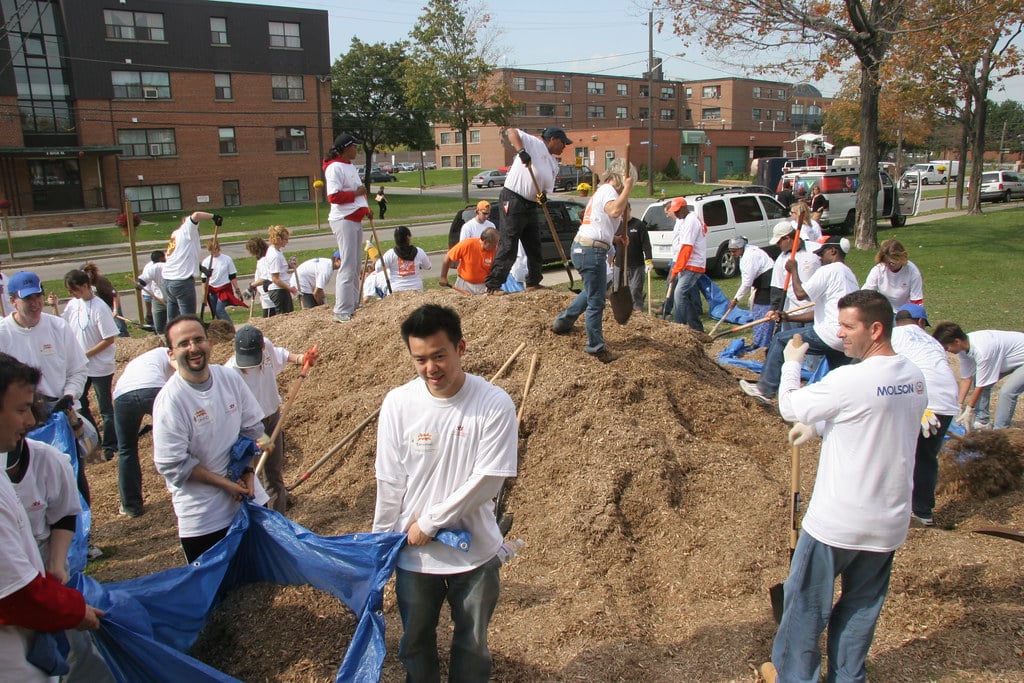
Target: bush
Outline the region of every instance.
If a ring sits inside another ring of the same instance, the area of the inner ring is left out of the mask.
[[[127,214],[123,212],[119,214],[116,220],[116,225],[122,229],[126,229],[128,224],[127,221]],[[140,223],[141,219],[138,213],[132,213],[132,222],[133,226],[137,227]]]
[[[670,157],[663,170],[664,176],[670,180],[679,180],[680,174],[680,170],[674,158]]]

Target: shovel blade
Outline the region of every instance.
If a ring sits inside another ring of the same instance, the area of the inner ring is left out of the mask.
[[[770,587],[769,591],[772,610],[774,619],[777,624],[781,623],[783,611],[784,593],[784,583],[778,583]]]
[[[619,289],[612,291],[609,295],[609,300],[613,313],[614,319],[618,324],[623,325],[627,323],[633,311],[633,301],[631,291],[626,287],[619,287]]]

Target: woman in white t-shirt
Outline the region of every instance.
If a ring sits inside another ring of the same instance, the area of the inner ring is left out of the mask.
[[[106,303],[94,294],[88,274],[80,270],[72,270],[65,275],[65,286],[72,296],[61,315],[76,337],[88,360],[86,381],[81,398],[81,414],[100,431],[100,427],[91,413],[88,397],[90,385],[94,389],[99,410],[103,420],[101,441],[105,460],[112,460],[117,451],[117,438],[114,420],[112,384],[115,367],[115,340],[120,335],[112,312]]]
[[[394,232],[395,246],[386,252],[381,260],[386,268],[392,292],[401,291],[423,291],[423,284],[420,270],[428,270],[432,267],[430,260],[425,251],[411,244],[411,232],[407,226],[398,226]],[[377,270],[383,269],[378,260]]]
[[[894,312],[907,303],[923,304],[923,282],[920,271],[914,263],[909,261],[908,252],[899,240],[889,239],[882,243],[876,257],[876,265],[870,270],[862,288],[877,291],[882,294],[889,300]]]
[[[290,233],[288,229],[279,225],[273,225],[268,228],[268,239],[269,245],[265,257],[266,278],[270,281],[268,288],[268,293],[274,304],[274,313],[291,313],[294,309],[292,295],[297,294],[298,290],[287,281],[289,274],[288,262],[284,255],[283,250],[289,241]]]
[[[246,247],[248,252],[257,259],[252,283],[250,289],[254,297],[258,294],[261,303],[262,317],[266,318],[275,315],[274,304],[268,292],[270,281],[265,269],[266,263],[265,258],[268,248],[266,241],[258,237],[247,240]]]

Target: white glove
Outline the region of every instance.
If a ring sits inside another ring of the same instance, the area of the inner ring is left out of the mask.
[[[969,405],[965,405],[959,415],[955,419],[968,431],[970,431],[973,423],[975,411],[973,407]]]
[[[794,338],[789,341],[783,350],[783,354],[785,362],[790,362],[794,361],[802,364],[809,348],[809,344],[806,342],[797,345]]]
[[[650,273],[653,269],[653,261],[650,259],[648,259],[644,261],[644,265],[645,273]]]
[[[928,438],[938,433],[940,426],[940,422],[932,410],[926,409],[923,414],[921,420],[921,430],[923,438]]]
[[[788,433],[788,440],[790,445],[797,446],[801,445],[817,435],[814,426],[798,422],[796,422]]]

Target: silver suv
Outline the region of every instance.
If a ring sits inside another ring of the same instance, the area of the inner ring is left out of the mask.
[[[688,208],[695,211],[707,226],[707,273],[713,277],[726,278],[734,277],[738,272],[738,263],[727,248],[729,240],[737,236],[745,236],[753,245],[764,246],[768,244],[774,227],[779,221],[790,218],[788,211],[772,197],[764,194],[728,194],[724,195],[699,195],[686,197]],[[641,218],[648,226],[655,271],[663,276],[667,275],[673,265],[672,236],[675,220],[665,213],[665,207],[672,201],[668,199],[649,205]]]

